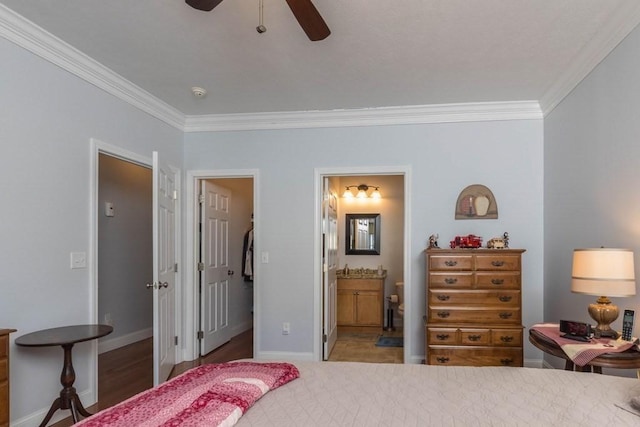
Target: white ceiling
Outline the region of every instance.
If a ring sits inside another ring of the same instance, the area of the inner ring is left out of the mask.
[[[326,40],[310,42],[283,0],[264,0],[264,34],[257,33],[259,0],[225,0],[211,12],[196,11],[180,0],[0,0],[0,3],[54,35],[187,116],[236,113],[319,111],[476,102],[537,101],[551,107],[563,96],[640,21],[640,1],[631,0],[312,0],[333,33]],[[191,86],[204,87],[209,94],[200,100],[191,94]]]

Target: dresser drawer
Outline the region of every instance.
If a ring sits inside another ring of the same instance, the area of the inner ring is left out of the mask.
[[[523,361],[522,348],[501,348],[497,349],[492,347],[462,347],[428,346],[428,361],[430,365],[467,366],[523,366]]]
[[[9,372],[8,371],[8,360],[5,358],[1,359],[0,360],[0,382],[4,381],[8,379]]]
[[[0,358],[3,358],[8,356],[7,352],[8,348],[8,335],[0,335]]]
[[[491,329],[491,341],[492,345],[496,346],[517,347],[522,347],[523,337],[523,331],[522,327],[517,329]]]
[[[521,277],[519,272],[477,272],[475,275],[475,288],[480,289],[520,289],[521,283]]]
[[[520,256],[516,255],[500,254],[489,254],[483,255],[477,254],[475,260],[475,270],[504,271],[516,271],[520,270]]]
[[[515,290],[495,291],[487,291],[483,290],[477,291],[468,291],[444,289],[428,289],[428,304],[432,306],[441,304],[444,305],[463,305],[467,306],[472,305],[515,307],[520,307],[520,291]]]
[[[460,307],[429,305],[428,310],[428,317],[427,319],[429,323],[487,323],[504,325],[521,323],[521,313],[519,307],[506,307],[502,309],[492,307],[488,308],[478,307]]]
[[[474,279],[473,273],[463,273],[433,272],[429,274],[429,287],[436,288],[434,287],[439,287],[455,289],[459,288],[462,289],[469,289],[473,287]]]
[[[454,345],[458,344],[459,340],[459,330],[455,328],[427,328],[427,333],[426,342],[431,344],[450,345]]]
[[[470,254],[466,255],[448,255],[444,254],[442,255],[433,255],[429,257],[429,265],[428,267],[430,271],[439,270],[472,270],[473,266],[473,255]]]
[[[9,420],[9,407],[4,403],[8,402],[9,398],[8,382],[6,381],[0,381],[0,426],[8,426]]]

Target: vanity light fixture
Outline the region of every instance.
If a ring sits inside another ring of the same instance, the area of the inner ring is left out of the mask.
[[[381,199],[381,195],[379,190],[379,186],[372,186],[365,184],[358,185],[354,185],[346,186],[345,192],[344,192],[342,197],[345,198],[350,199],[355,197],[361,199],[369,198],[376,199]],[[357,194],[354,196],[354,195],[351,189],[354,188],[358,190]],[[375,189],[369,195],[368,192],[370,188]]]

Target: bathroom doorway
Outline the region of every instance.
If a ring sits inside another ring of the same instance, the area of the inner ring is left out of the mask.
[[[322,289],[320,301],[322,317],[321,324],[322,360],[402,363],[406,360],[404,335],[405,323],[403,313],[406,255],[406,209],[405,184],[406,176],[404,172],[341,173],[337,172],[322,174],[324,193],[328,181],[336,201],[337,221],[337,244],[336,255],[337,273],[336,298],[331,298],[325,295],[330,286],[325,286],[327,279],[326,271],[331,269],[326,258],[327,232],[328,228],[324,212],[320,217],[322,225],[321,241]],[[379,214],[379,231],[380,247],[377,253],[365,254],[361,251],[348,251],[347,214]],[[345,267],[357,276],[373,277],[381,280],[380,291],[368,294],[352,289],[340,289],[340,285],[350,287],[346,279],[353,276],[345,271]],[[335,322],[337,337],[333,346],[327,346],[326,341],[331,335],[326,333],[331,330],[331,313],[335,313]],[[365,184],[367,197],[343,198],[345,190],[353,191],[353,196]],[[352,317],[358,310],[358,297],[361,301],[360,313],[373,309],[372,317]],[[380,198],[370,197],[377,187]],[[328,197],[323,193],[323,207]],[[381,265],[381,274],[376,274]]]

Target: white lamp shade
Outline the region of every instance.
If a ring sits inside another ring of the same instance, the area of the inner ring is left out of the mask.
[[[573,256],[572,279],[571,291],[573,292],[593,295],[621,297],[636,294],[635,283],[634,256],[632,250],[626,249],[594,248],[592,249],[576,249]]]

